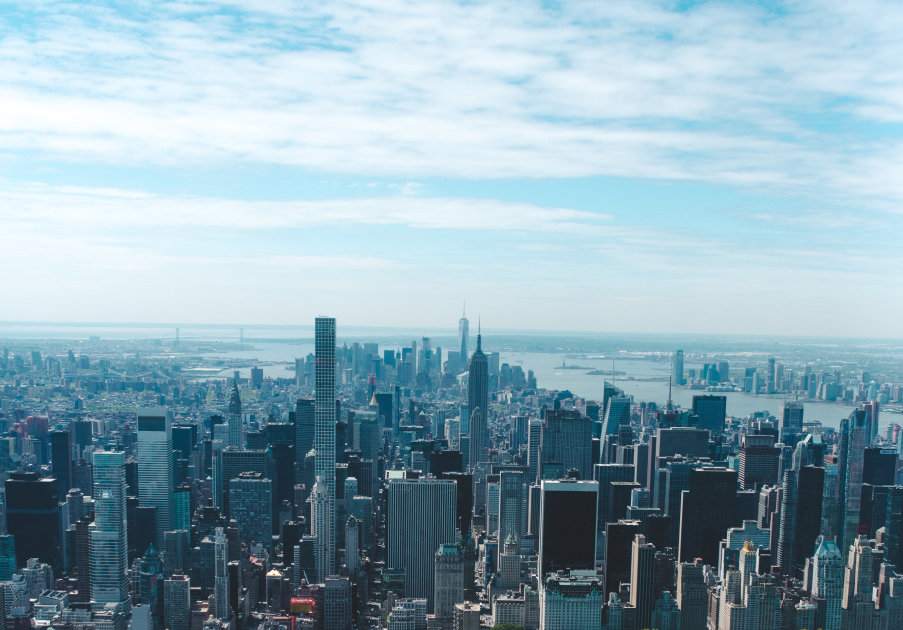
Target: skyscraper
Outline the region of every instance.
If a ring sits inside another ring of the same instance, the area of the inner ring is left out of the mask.
[[[460,360],[462,364],[466,364],[468,357],[469,320],[466,318],[466,314],[462,314],[462,317],[459,321],[459,328],[458,347],[460,351]]]
[[[529,419],[527,463],[529,468],[529,479],[530,483],[534,483],[538,482],[538,476],[541,469],[541,457],[543,424],[542,420],[534,419]]]
[[[684,373],[684,354],[683,350],[676,350],[672,355],[672,372],[671,376],[673,384],[678,385],[682,385],[686,383],[683,375]]]
[[[864,466],[864,451],[867,444],[870,428],[864,408],[851,411],[849,418],[842,420],[840,425],[839,462],[839,523],[837,531],[841,534],[839,548],[848,549],[858,537],[858,529]]]
[[[328,538],[330,527],[334,527],[334,523],[330,523],[333,515],[329,507],[334,504],[328,493],[328,489],[321,475],[317,477],[310,495],[311,509],[311,523],[310,528],[311,536],[316,537],[317,543],[315,550],[315,564],[318,577],[328,575],[331,568],[330,559],[333,555],[323,542]]]
[[[546,410],[543,438],[543,461],[561,463],[565,472],[571,469],[576,469],[579,473],[581,479],[588,480],[592,478],[592,463],[591,459],[592,445],[592,420],[582,415],[579,411],[571,409],[559,409],[557,410]]]
[[[120,612],[127,615],[131,605],[129,582],[127,571],[127,541],[125,456],[123,452],[105,452],[94,453],[94,485],[95,521],[89,527],[91,562],[91,596],[94,601],[103,604],[111,603],[120,605]]]
[[[230,517],[237,521],[241,542],[249,546],[257,543],[269,549],[272,540],[273,486],[271,479],[265,478],[263,474],[255,472],[246,472],[229,481],[230,500],[229,501]]]
[[[650,628],[654,601],[655,546],[647,543],[643,535],[636,535],[632,544],[632,549],[630,579],[630,602],[637,610],[637,628]]]
[[[823,601],[823,630],[841,630],[841,602],[843,591],[843,558],[836,542],[819,539],[816,551],[813,557],[811,599],[814,604]]]
[[[5,484],[7,532],[15,537],[16,561],[17,568],[24,567],[29,559],[36,558],[52,566],[55,570],[61,567],[61,536],[57,481],[52,478],[41,478],[34,471],[25,473],[11,473]]]
[[[405,571],[405,597],[427,599],[427,612],[432,613],[434,608],[435,586],[435,554],[442,544],[455,544],[455,532],[457,501],[457,483],[447,480],[423,479],[390,481],[388,485],[388,568]]]
[[[327,317],[318,317],[315,321],[315,400],[316,404],[315,433],[315,474],[325,493],[320,500],[325,500],[324,511],[324,531],[318,531],[318,573],[321,581],[335,573],[335,508],[336,490],[335,486],[336,440],[335,361],[336,319]]]
[[[598,491],[598,483],[594,481],[575,481],[569,480],[553,481],[543,480],[541,484],[541,505],[538,568],[541,581],[550,572],[566,569],[579,570],[591,570],[595,568],[597,538],[596,534]]]
[[[50,432],[51,446],[51,455],[52,473],[53,477],[57,479],[59,484],[58,496],[62,497],[66,495],[73,486],[74,477],[72,464],[73,460],[72,453],[72,435],[70,431],[66,430],[55,430]]]
[[[469,430],[470,440],[470,452],[469,465],[473,470],[488,460],[488,445],[487,441],[489,377],[487,356],[482,352],[481,343],[481,334],[478,333],[476,350],[471,358],[468,381],[468,409],[471,419]]]
[[[739,473],[741,488],[745,490],[757,490],[766,485],[774,485],[777,480],[777,454],[775,448],[775,439],[773,435],[742,435],[741,440]]]
[[[726,396],[704,395],[693,396],[692,411],[698,418],[697,428],[709,430],[712,436],[719,436],[723,434],[724,430],[726,414]]]
[[[215,617],[222,621],[229,621],[230,617],[229,596],[229,577],[227,569],[228,559],[228,545],[224,528],[218,526],[214,532],[214,568],[215,590]]]
[[[726,468],[691,468],[689,476],[689,489],[683,496],[680,519],[679,560],[683,562],[691,562],[696,558],[702,558],[708,565],[716,565],[718,561],[720,541],[724,536],[728,528],[739,526],[740,522],[737,507],[737,471]]]
[[[190,630],[190,609],[191,605],[190,594],[190,579],[179,571],[164,581],[164,621],[166,630]]]
[[[446,621],[448,626],[454,617],[454,605],[464,601],[464,557],[460,544],[441,544],[435,555],[434,606],[436,620]]]
[[[678,563],[677,568],[677,595],[676,599],[681,612],[680,628],[687,630],[706,630],[707,590],[703,573],[703,564],[700,560],[692,563]]]
[[[241,399],[236,380],[233,383],[233,387],[231,393],[229,407],[228,433],[229,445],[239,449],[242,449],[242,408]]]
[[[783,401],[779,411],[778,425],[779,431],[779,441],[784,444],[794,446],[796,442],[797,437],[802,435],[804,408],[803,403],[798,401]]]
[[[500,475],[499,490],[499,529],[498,540],[505,541],[509,535],[513,535],[518,541],[522,540],[526,532],[526,525],[523,520],[526,497],[524,495],[525,487],[523,483],[523,473],[519,471],[502,471]]]
[[[156,526],[156,548],[164,549],[164,532],[172,530],[171,521],[173,513],[173,451],[171,427],[172,419],[171,414],[166,408],[142,408],[138,410],[137,455],[139,486],[139,502],[142,507],[155,507],[157,520]]]

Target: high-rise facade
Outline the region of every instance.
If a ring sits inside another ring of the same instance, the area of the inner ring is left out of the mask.
[[[189,577],[179,572],[164,580],[164,621],[166,630],[190,630],[190,612],[191,608],[190,583]]]
[[[260,473],[241,473],[237,478],[229,480],[230,508],[230,517],[235,519],[238,525],[241,542],[247,545],[260,544],[265,548],[269,548],[272,540],[273,488],[272,480],[266,478]]]
[[[137,455],[139,491],[139,502],[142,507],[156,507],[156,548],[164,549],[164,533],[172,529],[171,522],[173,511],[173,450],[171,426],[172,422],[171,412],[162,407],[156,408],[142,408],[138,410]]]
[[[127,526],[125,453],[105,451],[94,453],[93,462],[95,519],[89,527],[91,562],[91,599],[102,604],[117,604],[124,615],[130,610],[131,601],[127,565]]]
[[[637,609],[637,620],[639,628],[650,628],[654,604],[655,564],[655,547],[647,542],[643,535],[636,535],[632,544],[630,580],[630,603]]]
[[[457,483],[447,480],[422,479],[391,481],[388,485],[388,510],[387,515],[388,537],[388,568],[405,571],[405,597],[427,598],[427,611],[432,614],[434,608],[435,586],[435,554],[442,544],[454,544],[456,537]]]
[[[462,364],[466,364],[468,356],[469,321],[464,313],[459,321],[458,342],[458,348],[460,352],[460,360]]]
[[[242,448],[242,406],[240,393],[238,387],[237,380],[233,382],[233,386],[230,397],[229,409],[228,432],[228,445],[240,449]]]
[[[5,484],[7,533],[14,535],[17,568],[24,567],[29,559],[38,558],[41,562],[49,564],[56,570],[61,567],[61,533],[57,481],[52,478],[41,478],[34,471],[24,473],[11,473]]]
[[[697,428],[707,430],[714,436],[719,436],[723,434],[724,430],[726,415],[726,396],[706,395],[693,396],[692,409],[693,413],[698,419]]]
[[[841,602],[844,584],[843,580],[844,566],[842,555],[840,550],[834,541],[820,539],[812,561],[812,583],[810,599],[814,603],[823,602],[822,626],[823,630],[841,630]]]
[[[543,420],[531,419],[528,426],[528,442],[527,463],[529,470],[530,483],[537,483],[539,474],[541,469],[542,450]]]
[[[318,572],[321,580],[333,575],[335,571],[335,510],[336,490],[335,485],[336,439],[335,362],[336,318],[318,317],[315,322],[315,474],[322,489],[320,500],[326,502],[322,506],[324,523],[322,530],[316,533],[318,540]]]
[[[777,481],[777,454],[775,450],[775,438],[771,435],[742,435],[741,440],[739,473],[741,488],[745,490],[757,490],[766,485],[774,485]]]
[[[548,573],[566,569],[579,570],[593,570],[595,566],[597,538],[596,534],[598,491],[598,483],[594,481],[553,481],[543,480],[541,484],[541,507],[539,541],[538,571],[541,581]]]
[[[489,375],[488,360],[481,347],[481,334],[477,335],[477,347],[471,358],[468,379],[468,410],[471,419],[469,428],[470,444],[469,466],[474,469],[488,460],[488,419]]]
[[[230,618],[229,593],[229,576],[227,568],[228,562],[228,542],[224,528],[218,526],[214,531],[214,578],[215,600],[215,617],[221,621],[228,622]]]
[[[798,401],[785,401],[781,403],[778,420],[779,438],[781,443],[793,446],[797,437],[801,436],[802,432],[804,411],[804,406],[802,402]]]
[[[441,544],[435,555],[434,604],[434,612],[436,619],[448,622],[453,619],[455,605],[464,601],[464,556],[460,544]]]
[[[328,536],[330,526],[335,526],[331,522],[334,513],[329,509],[332,502],[329,496],[327,487],[321,476],[318,476],[310,494],[311,510],[311,523],[310,528],[311,536],[315,537],[317,541],[315,552],[315,565],[318,576],[327,576],[331,570],[330,560],[331,554],[323,542]]]
[[[707,603],[707,589],[703,573],[704,565],[700,560],[692,563],[678,563],[677,568],[677,594],[676,598],[680,611],[680,628],[687,630],[706,630]]]
[[[840,523],[838,530],[842,535],[839,540],[841,549],[848,549],[857,538],[861,503],[861,491],[863,480],[865,447],[868,445],[870,426],[864,409],[855,409],[848,418],[841,421],[839,450],[840,460],[839,465],[841,477]]]
[[[728,529],[740,525],[737,506],[737,471],[726,468],[712,467],[690,469],[688,492],[683,497],[680,520],[679,558],[680,562],[691,562],[696,558],[702,558],[708,565],[717,565],[719,553],[719,543]]]
[[[499,488],[499,504],[498,508],[499,528],[498,540],[505,541],[510,534],[518,540],[522,540],[526,532],[526,525],[524,521],[524,508],[526,500],[524,493],[526,488],[523,483],[523,473],[519,471],[502,471],[500,475]]]
[[[672,355],[671,378],[674,385],[681,385],[686,383],[684,376],[684,354],[683,350],[675,350]]]
[[[577,469],[581,479],[587,480],[592,478],[592,420],[582,415],[579,411],[571,409],[546,410],[545,424],[543,439],[543,461],[561,463],[565,472],[571,469]]]

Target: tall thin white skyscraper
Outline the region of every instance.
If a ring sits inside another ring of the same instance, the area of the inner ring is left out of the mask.
[[[214,566],[215,588],[215,614],[217,618],[223,621],[228,621],[230,617],[229,608],[229,578],[227,568],[227,540],[223,527],[217,527],[214,532]]]
[[[319,574],[321,580],[335,574],[335,468],[336,461],[335,374],[336,318],[318,317],[315,321],[315,400],[316,404],[315,419],[315,475],[325,488],[327,501],[325,508],[326,530],[318,534],[318,564],[323,561],[325,572]]]
[[[139,504],[143,507],[155,507],[157,520],[156,548],[165,549],[164,532],[172,530],[171,523],[173,511],[173,469],[172,418],[170,412],[161,406],[156,408],[143,408],[138,410],[137,456],[139,491]]]
[[[317,538],[314,561],[318,576],[323,575],[328,575],[329,569],[328,561],[330,556],[321,541],[325,540],[328,536],[332,516],[329,510],[329,506],[332,502],[329,497],[327,488],[321,476],[318,475],[310,496],[311,504],[311,535]]]
[[[91,566],[91,599],[102,604],[112,603],[119,604],[122,613],[127,614],[131,606],[127,568],[127,527],[125,453],[121,452],[104,452],[95,452],[93,459],[95,520],[89,527]]]
[[[460,360],[462,364],[466,364],[468,356],[469,321],[466,317],[466,313],[462,313],[462,317],[459,321],[459,339],[458,344],[460,352]]]

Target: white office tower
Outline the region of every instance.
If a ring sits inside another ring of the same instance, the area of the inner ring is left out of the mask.
[[[540,630],[583,630],[600,628],[602,624],[602,611],[604,584],[598,577],[566,577],[560,574],[549,574],[543,582],[540,600]]]
[[[233,446],[238,449],[242,449],[242,409],[240,393],[237,385],[237,381],[234,381],[230,398],[228,426],[229,446]]]
[[[119,604],[121,613],[128,614],[131,606],[127,561],[127,522],[125,456],[124,452],[104,452],[94,452],[93,460],[95,520],[89,527],[91,566],[91,598],[100,604]]]
[[[459,331],[458,348],[460,352],[460,360],[462,365],[466,365],[468,357],[469,319],[467,319],[465,314],[462,313],[462,317],[459,321]]]
[[[172,419],[171,414],[166,408],[139,408],[137,415],[138,424],[137,439],[137,458],[139,494],[139,505],[143,507],[155,507],[157,520],[156,548],[165,549],[164,532],[172,530],[171,523],[173,511],[173,470]]]
[[[311,505],[311,536],[316,537],[315,558],[317,576],[329,576],[330,567],[329,560],[332,555],[325,544],[332,521],[332,517],[330,509],[330,500],[327,487],[320,475],[317,478],[310,495]]]
[[[320,509],[325,511],[323,527],[318,530],[317,559],[318,574],[322,580],[335,574],[335,469],[336,457],[335,354],[336,322],[334,318],[318,317],[315,322],[315,474],[318,484],[323,485]]]
[[[436,621],[446,622],[449,627],[454,617],[455,605],[464,601],[464,557],[460,544],[441,544],[435,555],[434,606]]]
[[[820,599],[825,599],[824,630],[841,630],[841,602],[843,594],[843,575],[844,571],[842,555],[835,541],[827,541],[819,537],[815,554],[813,558],[811,596],[813,601]]]
[[[456,543],[456,526],[457,485],[454,481],[427,479],[390,481],[388,485],[388,569],[405,570],[405,597],[427,599],[427,612],[432,614],[434,607],[435,554],[440,545]]]
[[[878,609],[874,599],[873,586],[875,557],[867,536],[862,535],[857,537],[849,549],[847,563],[844,572],[844,581],[841,608],[842,628],[857,629],[882,629],[886,627],[887,617],[887,609]]]
[[[344,532],[345,554],[345,563],[348,570],[349,574],[353,575],[360,568],[360,549],[359,534],[361,521],[350,515],[346,523]]]
[[[191,607],[190,588],[190,581],[188,577],[180,572],[177,572],[164,581],[164,621],[166,630],[190,630],[190,611]]]
[[[541,450],[542,445],[543,421],[536,419],[529,420],[528,435],[528,465],[529,469],[530,483],[537,483],[541,468],[540,464],[542,455]]]
[[[219,527],[214,530],[214,567],[215,589],[215,617],[222,621],[228,622],[230,617],[229,606],[229,578],[227,569],[228,555],[228,546],[224,528]]]

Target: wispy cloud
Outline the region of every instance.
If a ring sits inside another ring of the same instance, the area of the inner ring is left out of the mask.
[[[250,161],[287,164],[326,172],[411,177],[562,177],[604,175],[701,181],[847,200],[860,197],[871,205],[893,210],[903,201],[903,181],[894,175],[903,164],[903,144],[896,126],[903,124],[901,10],[898,3],[789,3],[775,13],[753,3],[703,3],[681,12],[662,2],[575,2],[547,6],[536,2],[457,3],[449,0],[360,2],[197,2],[94,4],[66,2],[23,3],[7,16],[0,35],[0,139],[3,149],[68,159],[138,164]],[[827,132],[818,123],[828,116],[835,131]],[[859,133],[859,124],[867,124],[878,133]]]
[[[261,229],[361,225],[401,225],[422,229],[543,232],[601,235],[605,233],[601,226],[612,219],[611,215],[563,208],[548,208],[532,204],[483,199],[423,197],[407,195],[303,201],[268,201],[158,195],[126,190],[10,184],[0,187],[0,220],[7,222],[50,222],[94,229],[121,226],[192,227]]]

